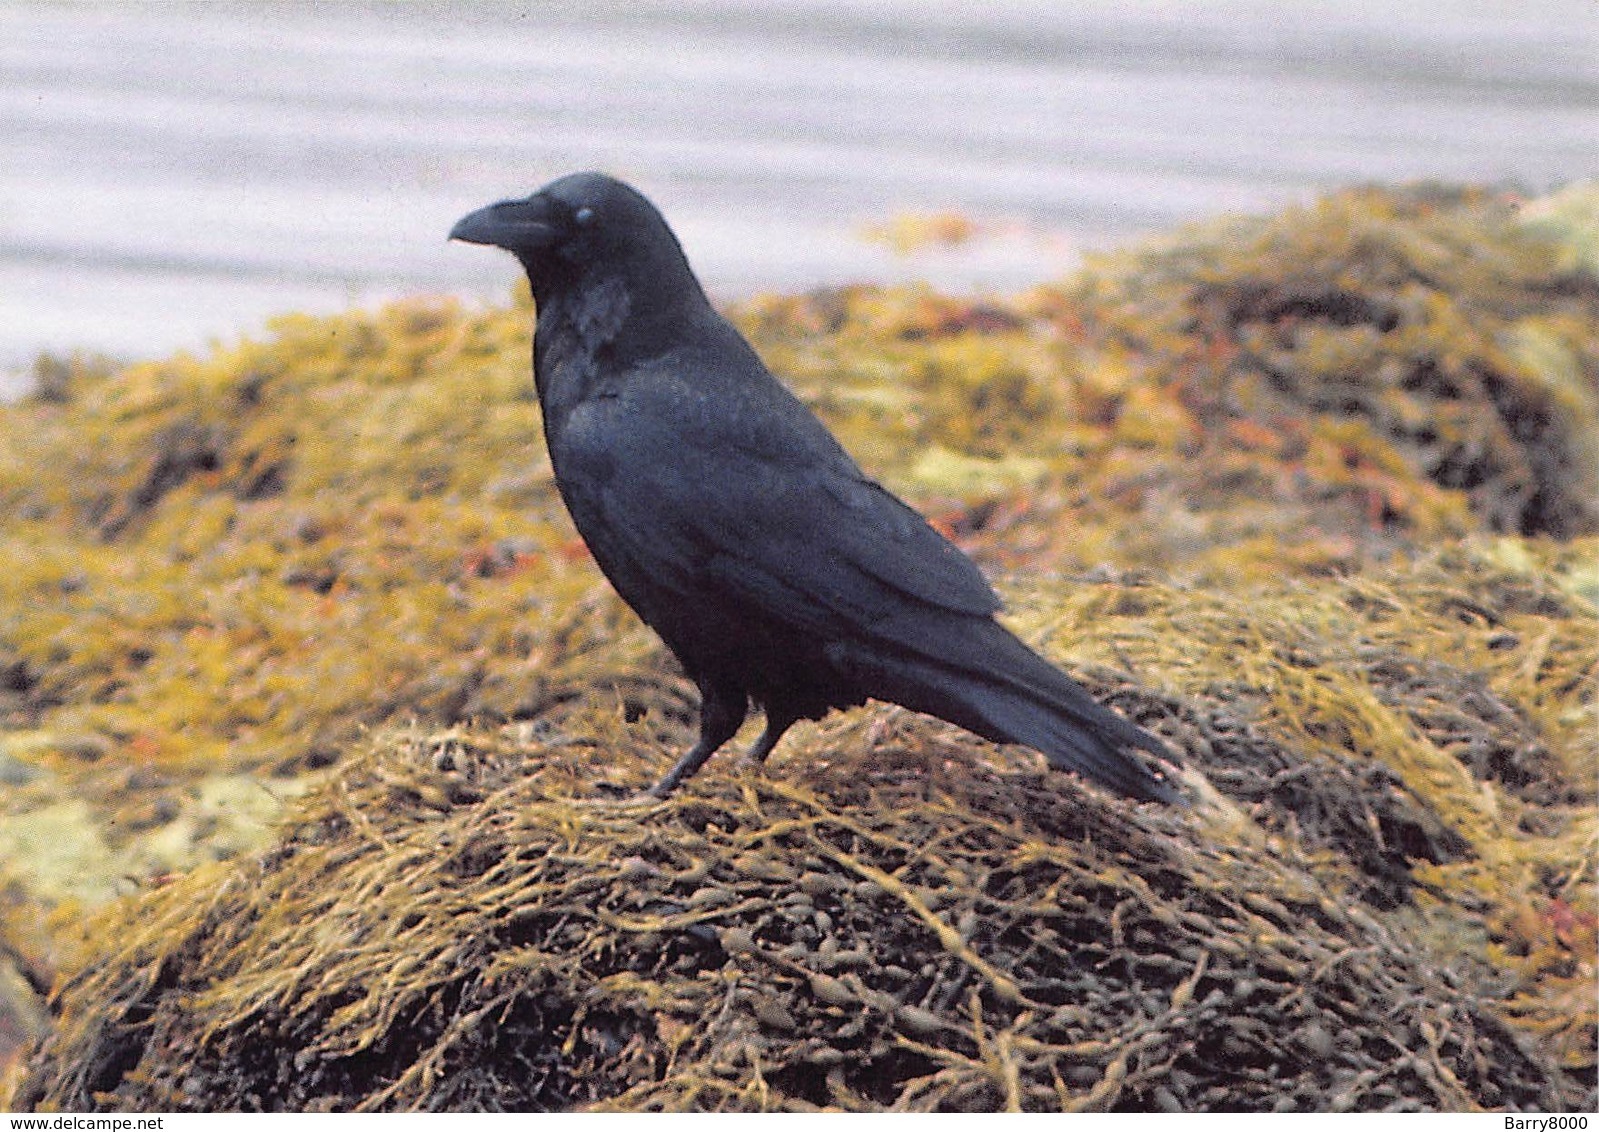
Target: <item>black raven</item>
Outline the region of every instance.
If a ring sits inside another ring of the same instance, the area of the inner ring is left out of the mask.
[[[753,702],[765,711],[765,730],[748,754],[762,761],[793,722],[878,698],[935,716],[992,740],[1026,744],[1051,760],[1139,800],[1174,800],[1171,782],[1129,749],[1176,761],[1162,741],[1106,708],[994,620],[1000,601],[973,563],[914,511],[865,475],[815,416],[774,377],[734,327],[713,310],[662,214],[635,189],[601,173],[562,177],[526,198],[489,205],[460,219],[450,238],[511,250],[526,270],[537,307],[532,367],[557,486],[576,526],[616,591],[670,647],[702,694],[699,740],[651,791],[665,796],[736,733]]]

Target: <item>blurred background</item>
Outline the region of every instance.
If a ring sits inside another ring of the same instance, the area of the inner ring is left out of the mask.
[[[1423,178],[1500,183],[1532,192],[1599,173],[1599,4],[1586,0],[1396,4],[1374,0],[1077,0],[1073,3],[926,0],[672,0],[668,3],[164,3],[0,4],[0,395],[19,393],[39,351],[152,356],[256,331],[274,311],[335,309],[417,291],[503,297],[516,274],[509,259],[444,241],[461,213],[580,168],[602,168],[634,181],[668,213],[713,296],[920,277],[948,290],[1013,289],[1062,274],[1085,251],[1216,212],[1264,211],[1338,184]],[[899,225],[893,219],[947,214],[971,221]]]

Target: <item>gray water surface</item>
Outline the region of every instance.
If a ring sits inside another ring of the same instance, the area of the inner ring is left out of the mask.
[[[1062,274],[1081,251],[1221,211],[1264,211],[1339,184],[1424,178],[1514,183],[1535,191],[1599,172],[1599,5],[1592,0],[1400,4],[1363,0],[975,3],[677,0],[668,3],[434,4],[0,4],[0,371],[15,393],[22,369],[39,350],[148,357],[256,331],[273,311],[334,309],[416,291],[503,296],[516,272],[506,256],[444,242],[461,213],[579,168],[602,168],[635,181],[668,212],[708,288],[719,297],[848,281],[926,278],[948,289],[1013,289]],[[961,247],[899,256],[862,232],[900,213],[951,210],[979,221],[979,238]]]

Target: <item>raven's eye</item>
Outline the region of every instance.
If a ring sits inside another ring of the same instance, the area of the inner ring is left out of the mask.
[[[594,211],[591,207],[585,206],[580,208],[575,212],[574,217],[575,222],[581,226],[587,226],[594,220]]]

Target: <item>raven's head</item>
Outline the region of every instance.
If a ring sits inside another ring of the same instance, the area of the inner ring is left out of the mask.
[[[620,276],[628,283],[647,283],[656,288],[682,288],[686,281],[699,292],[678,241],[657,209],[640,192],[606,174],[591,172],[570,175],[553,182],[525,198],[503,201],[472,212],[458,221],[449,234],[452,240],[503,247],[516,255],[526,269],[536,300],[607,277]]]

